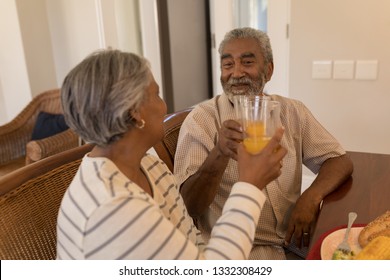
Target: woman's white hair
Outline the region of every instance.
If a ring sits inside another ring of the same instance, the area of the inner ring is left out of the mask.
[[[119,139],[126,132],[135,125],[131,112],[137,110],[144,100],[144,92],[146,87],[150,85],[151,77],[150,67],[147,60],[135,54],[123,52],[116,50],[104,50],[93,53],[86,58],[74,68],[69,73],[64,80],[61,91],[62,105],[66,122],[74,131],[80,135],[85,141],[94,143],[100,146],[105,146]]]

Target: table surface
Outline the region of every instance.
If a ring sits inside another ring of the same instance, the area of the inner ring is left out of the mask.
[[[352,176],[341,186],[335,191],[328,195],[324,200],[311,241],[309,250],[322,234],[336,227],[347,224],[348,213],[353,211],[358,214],[355,224],[366,224],[385,212],[390,209],[390,155],[355,152],[348,152],[349,155],[354,165],[354,170]]]

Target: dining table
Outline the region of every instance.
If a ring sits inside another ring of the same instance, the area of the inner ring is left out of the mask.
[[[353,163],[354,169],[350,178],[345,181],[342,185],[323,199],[322,204],[316,224],[312,233],[308,252],[307,259],[321,259],[319,250],[323,239],[334,230],[346,227],[349,212],[357,212],[357,217],[353,225],[362,227],[370,222],[390,209],[390,154],[383,154],[347,151],[347,152]]]

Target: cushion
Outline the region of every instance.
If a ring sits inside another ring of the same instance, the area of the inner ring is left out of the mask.
[[[37,119],[36,123],[34,127],[31,140],[37,140],[45,138],[67,130],[69,128],[65,122],[64,117],[62,114],[53,114],[44,112],[40,112]]]

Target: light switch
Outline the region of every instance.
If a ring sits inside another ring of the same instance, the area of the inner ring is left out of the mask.
[[[378,61],[376,60],[361,60],[356,62],[356,66],[355,79],[362,80],[373,80],[377,79],[377,75]]]
[[[336,79],[353,79],[354,73],[354,61],[352,60],[337,60],[339,61],[334,61],[333,68],[333,78]]]
[[[332,71],[332,61],[313,61],[312,64],[312,78],[315,79],[331,79]]]

